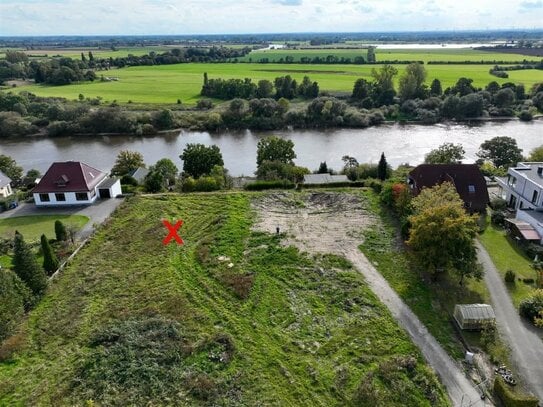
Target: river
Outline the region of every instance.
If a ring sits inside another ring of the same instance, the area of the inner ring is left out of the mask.
[[[147,164],[151,165],[161,158],[171,158],[180,169],[182,165],[179,155],[188,143],[216,144],[220,147],[226,166],[234,176],[253,174],[256,166],[256,150],[258,141],[265,136],[274,134],[294,141],[297,158],[295,163],[315,170],[321,161],[326,161],[329,167],[339,170],[342,166],[341,157],[345,155],[355,156],[360,163],[377,163],[382,151],[393,167],[405,162],[414,165],[421,163],[427,153],[445,142],[461,143],[466,151],[466,162],[473,162],[482,141],[498,136],[514,137],[526,156],[533,148],[543,144],[543,121],[528,122],[510,121],[505,122],[486,122],[473,125],[461,124],[413,125],[388,124],[366,129],[306,130],[261,132],[230,132],[215,134],[200,132],[183,131],[179,133],[149,137],[125,136],[111,136],[39,138],[0,140],[0,153],[13,157],[26,170],[34,168],[44,172],[53,161],[77,160],[85,162],[99,169],[110,170],[119,151],[127,149],[141,152]]]

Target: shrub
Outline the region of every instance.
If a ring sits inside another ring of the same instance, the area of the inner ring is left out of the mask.
[[[129,185],[136,186],[138,185],[138,181],[133,177],[129,175],[125,175],[120,179],[121,185]]]
[[[230,273],[225,275],[221,279],[227,286],[231,288],[234,293],[241,299],[245,299],[248,298],[251,289],[253,285],[254,279],[254,274],[242,274]]]
[[[501,198],[495,198],[491,200],[490,205],[491,208],[496,211],[505,210],[507,206],[507,201]]]
[[[213,106],[213,102],[209,99],[200,99],[197,103],[197,108],[203,110],[211,109]]]
[[[516,275],[514,271],[509,269],[509,270],[506,271],[505,276],[505,282],[510,283],[515,283],[515,281]]]
[[[202,192],[206,192],[218,190],[220,189],[220,186],[215,178],[210,176],[205,176],[198,178],[195,183],[194,190],[195,191]]]
[[[492,211],[491,214],[491,222],[495,225],[499,226],[503,226],[505,223],[506,216],[504,212],[502,211]]]
[[[67,233],[65,225],[59,220],[56,220],[54,225],[56,238],[57,241],[66,241],[67,239]]]
[[[272,189],[294,189],[296,185],[292,182],[284,180],[276,180],[274,181],[258,181],[245,185],[244,189],[251,191],[258,191]]]
[[[526,110],[522,110],[519,115],[519,119],[522,121],[531,121],[533,118],[533,116],[530,111]]]
[[[498,376],[494,382],[494,392],[495,396],[499,399],[504,406],[509,407],[537,407],[539,400],[533,396],[517,394],[504,382],[502,378]]]
[[[536,317],[539,317],[539,313],[543,310],[543,289],[537,289],[527,298],[522,301],[519,306],[519,311],[520,315],[528,319],[533,322]]]
[[[532,284],[534,283],[534,279],[532,278],[523,278],[522,281],[526,284]]]
[[[534,243],[530,243],[527,247],[526,249],[526,253],[529,258],[535,259],[536,255],[539,259],[543,259],[543,246]]]

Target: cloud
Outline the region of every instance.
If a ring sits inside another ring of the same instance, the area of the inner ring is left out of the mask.
[[[538,0],[534,1],[522,1],[520,4],[521,9],[532,9],[543,8],[543,1],[541,0]]]
[[[301,6],[303,2],[303,0],[273,0],[273,4],[274,3],[286,6]]]

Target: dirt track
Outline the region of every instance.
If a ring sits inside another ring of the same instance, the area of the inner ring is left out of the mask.
[[[466,378],[457,364],[452,360],[411,310],[403,302],[387,282],[358,249],[363,240],[362,233],[365,228],[378,220],[364,209],[362,201],[356,196],[344,193],[320,192],[308,193],[274,193],[265,195],[253,201],[253,206],[257,211],[256,229],[273,233],[279,226],[281,233],[286,233],[285,245],[292,245],[310,253],[332,253],[344,256],[364,275],[367,282],[373,291],[388,308],[397,321],[408,333],[414,342],[421,350],[425,358],[434,369],[447,389],[454,406],[484,406],[484,402],[480,400],[479,393]]]

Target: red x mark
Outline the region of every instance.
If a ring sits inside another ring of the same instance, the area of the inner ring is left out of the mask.
[[[165,245],[166,245],[173,239],[180,245],[184,244],[184,242],[181,238],[177,233],[178,229],[182,226],[183,222],[182,220],[178,220],[175,225],[172,226],[169,221],[165,220],[162,220],[162,222],[167,229],[169,230],[169,234],[164,238],[163,243]]]

